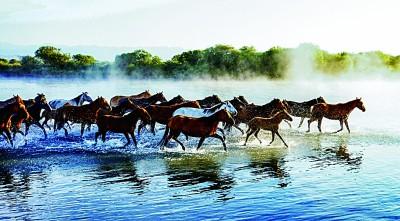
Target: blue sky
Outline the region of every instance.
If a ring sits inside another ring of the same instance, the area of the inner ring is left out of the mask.
[[[302,43],[313,43],[330,51],[360,51],[379,50],[400,55],[400,34],[398,22],[400,21],[400,1],[392,0],[382,0],[378,1],[366,0],[281,0],[277,1],[263,0],[232,1],[222,0],[203,0],[199,1],[183,0],[44,0],[2,0],[0,11],[0,42],[19,44],[36,44],[118,46],[140,47],[161,46],[181,47],[186,49],[205,48],[220,43],[230,44],[235,46],[252,45],[261,51],[276,45],[287,47],[295,47]]]

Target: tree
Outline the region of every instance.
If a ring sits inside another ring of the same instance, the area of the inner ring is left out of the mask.
[[[62,53],[60,49],[50,46],[41,46],[35,53],[35,57],[39,58],[45,65],[59,69],[67,69],[69,66],[71,59],[69,54],[66,54]]]
[[[22,68],[24,71],[31,71],[35,69],[40,67],[42,63],[37,58],[30,56],[24,56],[21,58],[21,62]]]
[[[92,56],[88,55],[76,54],[77,55],[73,55],[72,60],[73,58],[73,63],[75,68],[80,69],[84,69],[94,65],[96,62],[95,58]]]
[[[163,63],[159,57],[151,55],[150,53],[144,50],[137,50],[131,53],[126,53],[119,55],[115,58],[115,64],[119,69],[124,71],[128,74],[132,74],[134,72],[140,72],[146,77],[154,76],[155,72],[159,72],[161,69]]]

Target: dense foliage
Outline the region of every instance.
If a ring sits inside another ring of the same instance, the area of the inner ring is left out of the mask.
[[[97,62],[93,56],[80,54],[72,55],[64,53],[59,49],[51,46],[40,47],[33,56],[24,56],[19,59],[6,59],[0,58],[0,73],[17,74],[39,74],[72,76],[78,74],[83,74],[107,76],[112,72],[138,78],[154,78],[158,77],[173,78],[201,78],[206,77],[217,78],[226,77],[239,79],[259,76],[274,79],[280,79],[285,77],[290,68],[293,51],[301,49],[292,49],[273,47],[266,51],[258,51],[253,47],[245,46],[237,49],[229,45],[220,44],[201,50],[191,50],[180,53],[165,61],[144,50],[138,50],[116,56],[114,63]],[[364,66],[373,65],[385,68],[390,71],[396,72],[400,71],[400,56],[392,56],[379,51],[354,54],[345,52],[337,53],[330,53],[315,46],[312,50],[313,64],[314,68],[317,72],[331,74],[339,74],[354,70],[362,70]]]

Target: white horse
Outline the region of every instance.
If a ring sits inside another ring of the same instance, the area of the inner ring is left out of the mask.
[[[57,109],[63,106],[68,103],[69,105],[76,106],[81,106],[85,101],[90,102],[92,102],[93,101],[91,97],[88,94],[88,92],[83,92],[80,95],[70,100],[60,99],[51,100],[49,103],[52,109]]]
[[[228,111],[232,116],[236,116],[238,112],[237,111],[232,104],[228,101],[225,101],[210,108],[197,108],[183,107],[178,109],[174,111],[173,116],[181,115],[183,116],[197,118],[204,117],[208,117],[212,115],[220,110],[224,109]]]

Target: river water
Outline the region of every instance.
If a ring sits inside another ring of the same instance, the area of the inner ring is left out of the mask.
[[[299,101],[303,101],[322,96],[330,103],[344,102],[362,96],[367,112],[356,109],[352,112],[349,122],[352,133],[330,134],[339,128],[339,122],[323,120],[323,134],[317,133],[316,122],[312,126],[312,133],[305,133],[306,125],[297,130],[298,118],[293,121],[293,129],[282,123],[280,132],[289,145],[286,149],[278,139],[270,146],[266,146],[270,139],[270,132],[260,132],[263,145],[251,137],[247,147],[243,147],[244,137],[235,129],[227,137],[228,152],[224,152],[219,140],[207,139],[200,152],[195,150],[198,139],[181,139],[188,148],[184,153],[174,141],[164,152],[155,147],[163,133],[163,128],[159,126],[155,137],[147,133],[140,136],[138,148],[131,147],[121,148],[126,139],[118,134],[109,134],[106,142],[94,146],[94,129],[80,138],[78,125],[73,126],[71,135],[65,138],[62,132],[50,133],[46,141],[38,128],[32,127],[25,146],[24,138],[18,134],[15,148],[9,147],[4,140],[0,139],[0,219],[82,219],[86,218],[112,220],[141,219],[191,220],[196,219],[261,219],[265,220],[286,219],[313,219],[358,220],[379,219],[400,220],[400,170],[398,165],[400,153],[400,143],[397,95],[400,91],[397,81],[376,80],[360,81],[269,81],[265,80],[237,81],[170,81],[111,79],[104,80],[1,78],[0,83],[0,100],[4,100],[17,93],[24,98],[32,98],[39,92],[45,93],[48,100],[59,98],[72,98],[85,90],[94,98],[101,95],[109,99],[114,95],[134,94],[147,89],[154,93],[162,90],[168,99],[180,94],[187,99],[199,99],[212,94],[217,94],[224,99],[230,99],[234,96],[243,95],[251,102],[263,104],[276,97]]]

